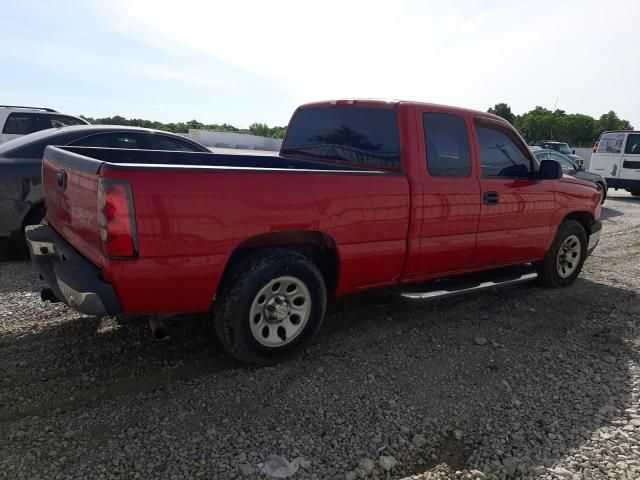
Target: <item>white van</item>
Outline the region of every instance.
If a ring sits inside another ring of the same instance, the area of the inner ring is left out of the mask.
[[[594,147],[588,170],[601,175],[606,178],[608,187],[625,189],[635,196],[640,196],[640,131],[611,131],[602,133]]]

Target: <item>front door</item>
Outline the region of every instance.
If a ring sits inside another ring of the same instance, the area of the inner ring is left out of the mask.
[[[639,185],[635,189],[640,191],[640,133],[631,133],[628,134],[622,158],[622,167],[620,171],[620,179],[636,181]]]
[[[481,117],[475,119],[476,131],[476,149],[481,163],[480,180],[482,200],[477,239],[476,255],[473,262],[475,267],[490,267],[522,262],[541,258],[545,253],[546,241],[550,232],[555,200],[552,183],[546,180],[535,179],[532,174],[534,170],[534,159],[526,145],[513,129],[494,120]]]

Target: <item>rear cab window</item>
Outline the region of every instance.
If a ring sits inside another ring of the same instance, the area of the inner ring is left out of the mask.
[[[282,153],[286,155],[306,157],[310,160],[324,160],[352,164],[364,167],[400,170],[400,150],[397,115],[394,109],[386,108],[347,106],[336,106],[334,107],[316,107],[299,109],[293,117],[287,131],[282,148]]]

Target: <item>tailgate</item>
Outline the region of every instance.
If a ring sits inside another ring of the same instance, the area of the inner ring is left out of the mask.
[[[95,264],[99,266],[102,256],[102,249],[99,233],[97,203],[97,197],[99,174],[100,168],[103,162],[75,153],[50,146],[45,149],[43,164],[43,181],[45,204],[47,209],[46,220],[64,239]]]

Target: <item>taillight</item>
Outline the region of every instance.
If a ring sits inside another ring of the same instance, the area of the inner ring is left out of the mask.
[[[137,253],[137,238],[134,209],[130,185],[125,181],[100,178],[98,188],[98,223],[103,252],[108,257],[135,257]]]
[[[598,147],[598,143],[600,142],[596,141],[593,147],[592,153],[596,153]]]

